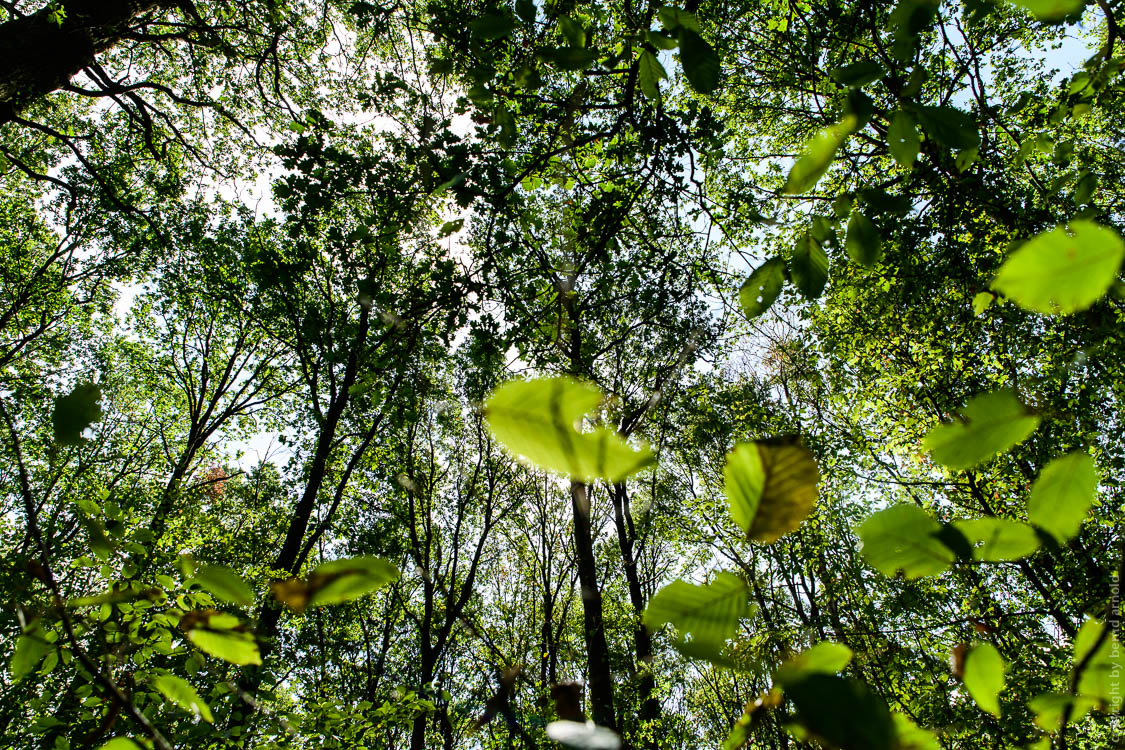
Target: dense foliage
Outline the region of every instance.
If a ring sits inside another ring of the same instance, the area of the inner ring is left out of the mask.
[[[1125,10],[1113,0],[768,0],[700,3],[444,0],[384,4],[346,0],[15,0],[0,3],[0,717],[0,746],[16,748],[603,748],[1084,749],[1124,747],[1125,409],[1125,130]]]

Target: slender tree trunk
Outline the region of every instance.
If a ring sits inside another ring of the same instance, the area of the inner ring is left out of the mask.
[[[588,695],[591,717],[596,724],[616,729],[616,724],[613,700],[613,687],[609,661],[609,655],[604,626],[601,594],[598,585],[590,521],[590,509],[586,484],[572,480],[570,486],[574,520],[574,533],[578,574],[583,604],[584,635],[587,646]]]
[[[134,18],[147,11],[162,6],[168,7],[176,4],[167,0],[67,0],[58,4],[66,12],[64,17],[53,20],[50,9],[46,7],[35,13],[0,24],[0,124],[11,121],[28,104],[64,86],[80,71],[94,62],[96,55],[117,44]]]
[[[641,704],[639,717],[643,722],[660,718],[660,704],[655,695],[655,679],[653,671],[654,654],[651,637],[641,618],[646,606],[646,599],[640,583],[634,546],[636,535],[631,516],[627,486],[623,482],[615,485],[613,491],[614,519],[631,602],[637,618],[634,630],[634,638],[637,666],[639,672],[638,695]]]

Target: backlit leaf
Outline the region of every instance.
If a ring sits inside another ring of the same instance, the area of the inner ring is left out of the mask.
[[[845,645],[824,641],[813,646],[787,662],[778,669],[777,681],[783,685],[795,682],[810,674],[835,674],[843,670],[852,661],[853,651]]]
[[[201,565],[195,570],[194,580],[199,583],[208,591],[223,600],[243,606],[250,606],[254,601],[254,594],[248,584],[236,573],[232,570],[223,566],[211,565]]]
[[[882,239],[876,226],[866,217],[857,211],[852,213],[847,226],[847,232],[845,242],[845,247],[852,260],[866,267],[874,267],[882,257]]]
[[[887,131],[888,150],[898,164],[908,169],[912,167],[920,151],[920,139],[914,117],[905,111],[899,110],[894,113],[890,120]]]
[[[9,666],[13,679],[18,681],[35,669],[46,654],[55,648],[54,644],[47,640],[46,632],[36,622],[17,638],[14,651]]]
[[[963,681],[968,692],[982,709],[996,716],[1000,715],[999,693],[1004,689],[1006,666],[1003,659],[995,647],[988,643],[977,643],[967,654],[964,661]]]
[[[1028,517],[1030,522],[1050,533],[1060,542],[1065,542],[1077,534],[1094,500],[1099,480],[1093,458],[1082,452],[1076,452],[1054,459],[1043,469],[1033,485],[1028,502]]]
[[[183,679],[172,674],[161,674],[153,680],[154,687],[169,700],[181,708],[190,713],[199,715],[201,719],[209,723],[213,723],[213,718],[210,708],[200,697],[192,685]]]
[[[638,61],[638,81],[645,96],[651,100],[659,100],[660,94],[659,81],[667,79],[667,73],[657,58],[652,52],[644,50]]]
[[[969,541],[973,548],[973,558],[988,562],[1015,561],[1032,554],[1040,545],[1040,540],[1034,529],[1027,525],[1011,520],[993,517],[983,517],[967,520],[956,521],[954,525]]]
[[[485,403],[484,411],[491,433],[511,451],[523,456],[535,465],[582,480],[601,478],[617,481],[641,470],[655,460],[648,446],[635,449],[611,429],[600,428],[587,432],[579,432],[575,423],[602,403],[603,395],[596,387],[564,376],[529,380],[512,380],[498,387]]]
[[[234,664],[262,664],[257,642],[253,635],[245,629],[233,615],[217,612],[194,613],[186,614],[180,624],[189,639],[199,648],[206,653]]]
[[[675,628],[674,645],[681,652],[688,656],[722,664],[727,661],[723,653],[728,640],[734,639],[738,635],[739,622],[750,615],[749,591],[746,583],[732,573],[718,573],[711,584],[696,585],[681,581],[676,581],[664,587],[652,597],[644,613],[644,622],[649,629],[655,631],[667,623]]]
[[[1125,649],[1111,631],[1098,646],[1098,642],[1106,625],[1095,619],[1088,619],[1083,624],[1074,640],[1074,670],[1085,662],[1077,682],[1077,691],[1080,695],[1097,699],[1108,707],[1110,713],[1118,712],[1125,701]]]
[[[801,443],[781,444],[760,442],[738,446],[728,459],[724,474],[732,515],[750,540],[771,543],[797,528],[815,507],[820,476],[816,460]]]
[[[686,79],[697,92],[705,94],[711,93],[718,85],[720,70],[720,60],[713,47],[694,30],[684,27],[678,32],[679,46],[679,56]]]
[[[794,284],[803,295],[810,299],[816,299],[822,294],[828,279],[828,258],[820,243],[810,235],[806,234],[799,239],[790,262],[790,275]]]
[[[1048,21],[1057,21],[1085,7],[1087,0],[1007,0],[1012,4],[1024,8],[1041,20]]]
[[[860,87],[879,79],[883,77],[886,73],[885,69],[877,62],[873,60],[864,60],[834,69],[830,72],[830,76],[840,84],[850,87]]]
[[[748,318],[752,319],[758,317],[769,309],[777,298],[783,286],[785,278],[785,265],[783,260],[779,258],[773,258],[768,260],[752,272],[742,286],[739,295],[742,308]]]
[[[863,543],[862,554],[870,564],[885,575],[892,576],[901,571],[909,579],[938,574],[948,569],[954,559],[954,553],[935,536],[941,532],[941,525],[916,505],[902,504],[890,507],[871,516],[860,525],[858,533]]]
[[[822,130],[807,143],[802,153],[790,170],[784,192],[793,195],[799,195],[813,188],[829,167],[834,159],[837,151],[847,138],[857,128],[857,119],[849,114],[839,122]]]
[[[1114,231],[1085,220],[1075,220],[1067,228],[1059,227],[1033,237],[1008,256],[992,283],[992,287],[1009,297],[1024,309],[1044,313],[1070,313],[1086,309],[1103,296],[1116,279],[1125,253],[1125,243]]]
[[[581,722],[566,720],[549,722],[546,727],[546,733],[550,739],[566,747],[575,748],[579,750],[618,750],[621,746],[620,737],[610,729],[596,725],[592,722]]]
[[[946,106],[920,106],[915,109],[917,118],[927,136],[942,145],[956,150],[976,148],[980,145],[980,136],[975,122],[969,114],[955,108]]]
[[[1019,401],[1011,390],[1005,389],[979,395],[970,400],[962,412],[963,420],[934,426],[925,438],[921,447],[931,453],[934,461],[951,469],[960,470],[971,468],[1026,440],[1038,427],[1040,419]]]

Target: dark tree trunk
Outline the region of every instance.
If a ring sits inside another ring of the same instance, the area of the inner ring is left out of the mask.
[[[640,674],[638,682],[638,693],[641,704],[639,718],[643,721],[657,720],[660,716],[660,704],[655,695],[655,680],[653,670],[654,656],[651,635],[641,620],[646,604],[646,599],[640,582],[635,551],[636,532],[632,519],[627,488],[624,482],[614,485],[613,498],[615,524],[632,606],[637,617],[634,633],[634,642],[638,669]]]
[[[80,71],[94,62],[97,54],[115,45],[135,18],[146,11],[176,4],[165,0],[67,0],[59,5],[65,10],[65,17],[60,24],[52,20],[50,12],[46,7],[35,13],[0,24],[0,124],[11,121],[29,103],[64,86]]]
[[[598,584],[590,521],[590,510],[586,484],[571,480],[571,495],[574,519],[574,532],[578,574],[583,606],[584,635],[587,646],[588,696],[591,717],[596,724],[616,729],[612,682],[602,608],[602,600]]]

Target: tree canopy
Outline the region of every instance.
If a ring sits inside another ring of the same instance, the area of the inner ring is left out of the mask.
[[[768,0],[700,3],[456,0],[380,3],[346,0],[14,0],[0,3],[0,720],[5,748],[156,748],[836,748],[840,750],[1074,749],[1125,747],[1125,440],[1125,129],[1125,10],[1113,0]]]

